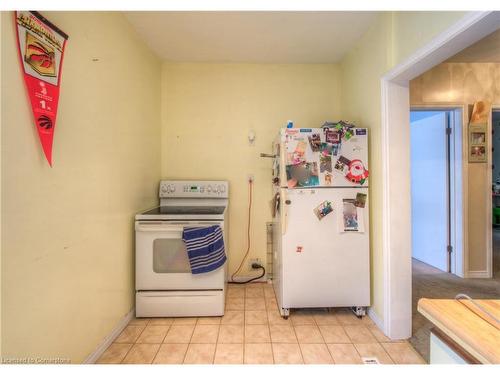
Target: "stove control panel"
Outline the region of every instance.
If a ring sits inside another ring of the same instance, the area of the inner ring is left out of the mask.
[[[228,181],[196,181],[160,180],[159,197],[163,198],[228,198]]]

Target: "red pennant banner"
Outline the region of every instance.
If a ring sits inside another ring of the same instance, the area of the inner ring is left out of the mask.
[[[52,166],[52,148],[59,98],[60,82],[63,58],[67,35],[37,12],[33,11],[16,11],[14,15],[17,32],[19,54],[27,90],[34,116],[35,124],[45,156],[50,166]]]

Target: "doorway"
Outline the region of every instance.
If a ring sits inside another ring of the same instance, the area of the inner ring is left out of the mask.
[[[383,325],[385,334],[393,339],[411,337],[412,333],[411,223],[411,199],[410,168],[409,81],[496,30],[500,16],[500,12],[476,12],[469,13],[452,27],[444,31],[404,61],[390,70],[381,79],[381,97],[382,127],[381,132],[382,166],[382,194],[383,198],[382,229],[382,243],[384,276],[383,285]]]
[[[463,254],[462,245],[463,241],[462,204],[462,133],[461,110],[432,108],[418,109],[412,108],[410,112],[410,140],[411,196],[412,248],[412,258],[445,272],[452,273],[463,278]]]
[[[492,278],[500,280],[500,106],[493,109],[492,114],[492,182],[492,222],[493,226],[492,235]]]

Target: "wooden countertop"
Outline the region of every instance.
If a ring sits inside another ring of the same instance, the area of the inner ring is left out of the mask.
[[[500,364],[500,325],[478,309],[469,300],[431,299],[423,298],[419,300],[417,310],[438,328],[448,336],[458,345],[482,363],[489,364]],[[500,300],[473,300],[495,316],[500,317]]]

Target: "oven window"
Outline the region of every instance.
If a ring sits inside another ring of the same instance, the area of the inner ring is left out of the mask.
[[[153,271],[156,273],[191,273],[191,271],[188,259],[186,248],[182,239],[176,238],[178,239],[155,239],[153,242]]]

